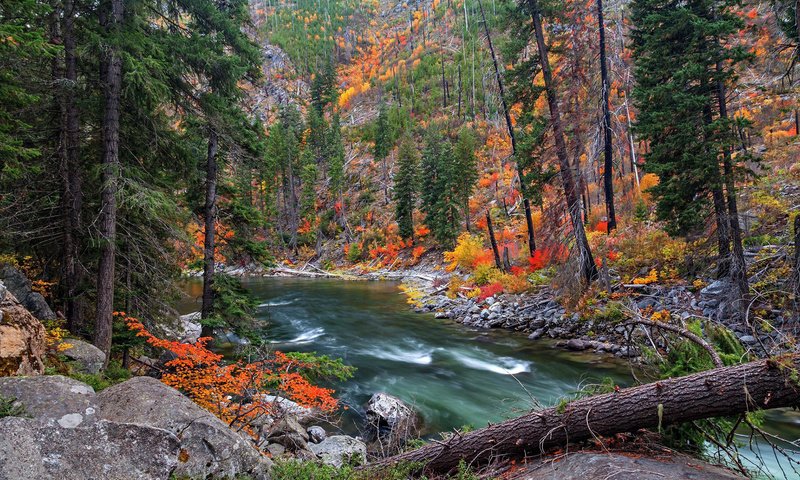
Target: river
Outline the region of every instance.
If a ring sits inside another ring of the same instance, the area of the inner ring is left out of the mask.
[[[414,406],[423,419],[423,435],[468,426],[479,427],[515,416],[534,407],[536,401],[548,406],[573,393],[584,385],[611,378],[616,385],[625,386],[632,383],[631,367],[628,362],[608,356],[563,351],[545,340],[531,341],[522,335],[502,330],[476,330],[449,320],[436,319],[433,315],[413,313],[396,283],[288,278],[258,278],[243,278],[243,283],[259,302],[257,319],[266,325],[266,339],[276,350],[314,352],[340,358],[357,369],[352,379],[335,387],[341,404],[348,406],[340,426],[344,433],[356,434],[361,408],[374,392],[387,392]],[[800,438],[800,421],[794,412],[782,411],[769,414],[769,430],[794,439]],[[186,284],[190,298],[179,305],[181,314],[199,310],[200,283],[193,281]],[[764,459],[769,469],[782,478],[779,464],[770,454]]]

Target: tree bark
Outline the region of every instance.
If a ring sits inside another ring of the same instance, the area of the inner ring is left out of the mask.
[[[217,167],[218,137],[217,132],[211,126],[209,134],[206,171],[206,195],[204,209],[204,225],[205,231],[204,248],[203,290],[202,299],[201,318],[208,319],[213,313],[213,305],[214,297],[213,288],[215,268],[215,231],[216,209]],[[213,332],[207,327],[203,326],[202,336],[210,336]]]
[[[79,145],[79,116],[75,98],[77,86],[76,43],[74,26],[75,20],[75,5],[73,0],[66,0],[63,5],[63,16],[61,32],[64,50],[64,69],[63,73],[65,86],[61,94],[61,175],[63,184],[62,199],[63,212],[62,216],[63,228],[62,263],[64,312],[68,330],[75,332],[82,326],[83,316],[82,302],[79,297],[79,286],[82,280],[79,264],[81,217],[83,197]]]
[[[523,202],[524,204],[525,214],[528,233],[528,239],[529,253],[532,258],[536,249],[536,246],[534,232],[534,227],[531,212],[530,201],[526,198]]]
[[[721,187],[716,186],[712,188],[712,195],[715,213],[715,218],[717,229],[718,251],[718,256],[717,277],[722,278],[727,277],[730,273],[730,239],[728,222],[726,222],[727,213],[727,209],[723,192]]]
[[[430,443],[421,448],[377,462],[374,466],[382,467],[404,462],[423,462],[427,473],[452,471],[462,460],[471,465],[483,464],[499,456],[518,457],[537,454],[575,442],[646,428],[655,428],[707,418],[737,415],[757,409],[766,409],[796,406],[800,400],[800,389],[792,378],[800,367],[800,355],[796,354],[773,360],[760,360],[745,364],[715,369],[683,377],[656,382],[571,402],[565,405],[535,412],[462,435],[458,433],[445,442]]]
[[[102,174],[101,209],[99,223],[99,233],[101,241],[97,281],[97,300],[94,339],[94,344],[106,354],[105,364],[108,363],[111,349],[114,302],[114,291],[116,243],[116,217],[117,213],[116,198],[120,166],[119,157],[119,130],[120,102],[122,78],[122,60],[114,44],[117,40],[112,38],[111,45],[106,45],[101,61],[101,77],[103,84],[104,107],[102,123]],[[107,36],[113,36],[123,20],[124,8],[124,0],[110,0],[101,4],[100,15],[100,23]]]
[[[516,141],[512,122],[506,100],[504,86],[502,81],[502,77],[500,72],[487,21],[486,20],[481,0],[479,0],[478,4],[485,33],[487,37],[487,41],[493,63],[495,75],[498,86],[500,97],[506,124],[510,139],[512,148],[512,154],[516,154]]]
[[[486,216],[488,233],[490,240],[491,245],[493,252],[496,266],[499,270],[503,271],[504,269],[501,260],[497,244],[494,233],[490,212],[486,212]]]
[[[609,233],[616,228],[616,219],[613,186],[612,132],[609,101],[610,88],[610,84],[608,76],[605,43],[605,32],[602,0],[597,0],[597,12],[599,28],[599,42],[602,89],[603,131],[604,131],[604,187],[606,211],[608,219],[607,228],[607,232]]]
[[[794,220],[794,245],[795,249],[794,262],[794,301],[796,320],[800,321],[800,215],[797,215]]]
[[[560,168],[565,197],[572,225],[579,257],[580,275],[588,284],[598,277],[597,269],[586,236],[581,217],[580,197],[576,187],[576,182],[570,167],[562,123],[556,94],[556,90],[549,63],[548,50],[545,44],[538,0],[528,0],[532,10],[532,17],[550,114],[556,150]]]
[[[730,277],[736,288],[736,307],[742,319],[744,318],[749,290],[748,280],[743,249],[741,227],[740,229],[736,194],[735,179],[730,148],[726,146],[723,152],[723,167],[724,181],[727,199],[728,216],[733,253],[730,257]],[[728,119],[726,96],[726,89],[722,80],[717,78],[717,94],[719,115],[724,121]],[[719,76],[722,72],[722,65],[719,60],[716,65],[716,71]]]

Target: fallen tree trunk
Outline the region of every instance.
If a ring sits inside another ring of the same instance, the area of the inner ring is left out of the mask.
[[[442,473],[454,470],[462,459],[471,465],[484,464],[499,457],[518,457],[543,453],[549,449],[598,437],[714,417],[731,416],[754,410],[794,406],[800,404],[800,388],[797,382],[797,371],[800,366],[800,353],[777,359],[761,360],[745,364],[711,370],[679,378],[666,380],[574,401],[566,405],[535,412],[465,434],[456,434],[446,441],[427,444],[421,448],[376,462],[372,467],[382,467],[404,462],[420,462],[425,464],[425,471]]]

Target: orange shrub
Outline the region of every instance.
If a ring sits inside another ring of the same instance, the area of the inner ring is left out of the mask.
[[[211,412],[227,423],[248,426],[249,422],[260,416],[271,412],[273,404],[264,398],[264,394],[274,394],[290,399],[307,408],[316,408],[323,412],[333,412],[337,407],[337,402],[333,397],[334,390],[313,385],[301,374],[313,366],[276,351],[266,360],[250,363],[240,361],[228,364],[223,363],[223,356],[210,351],[207,347],[210,337],[204,337],[193,343],[183,343],[159,338],[150,333],[138,319],[128,316],[123,312],[115,312],[137,336],[144,338],[149,345],[167,350],[176,357],[167,362],[161,378],[162,382],[180,391],[200,406]],[[238,403],[238,398],[249,398],[247,405]],[[252,395],[253,391],[263,395]]]

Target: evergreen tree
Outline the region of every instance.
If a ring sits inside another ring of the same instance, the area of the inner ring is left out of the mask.
[[[427,135],[420,173],[422,177],[421,209],[426,215],[426,223],[438,243],[445,247],[451,247],[458,234],[463,195],[459,188],[463,183],[454,154],[452,145],[447,137],[442,134],[438,128],[432,128]]]
[[[328,168],[329,184],[331,195],[335,202],[340,202],[340,212],[344,210],[343,199],[345,152],[342,136],[340,120],[338,113],[333,115],[331,120],[326,144],[328,161]]]
[[[399,232],[402,238],[413,238],[413,213],[418,193],[418,157],[413,139],[410,135],[405,135],[400,141],[397,164],[398,172],[394,179],[394,185],[393,196],[396,203],[395,212],[395,218],[399,227]]]
[[[387,107],[382,98],[379,107],[379,112],[375,127],[373,155],[375,162],[381,163],[384,191],[384,200],[388,205],[389,197],[388,192],[389,172],[389,168],[386,160],[393,146],[392,134],[390,130]]]
[[[460,202],[465,220],[465,226],[468,231],[470,227],[469,224],[470,213],[469,206],[469,200],[474,188],[475,184],[479,178],[477,160],[475,153],[477,146],[477,140],[473,131],[469,128],[463,127],[459,132],[458,138],[454,148],[454,158],[455,180],[457,184],[456,189],[460,198]]]

